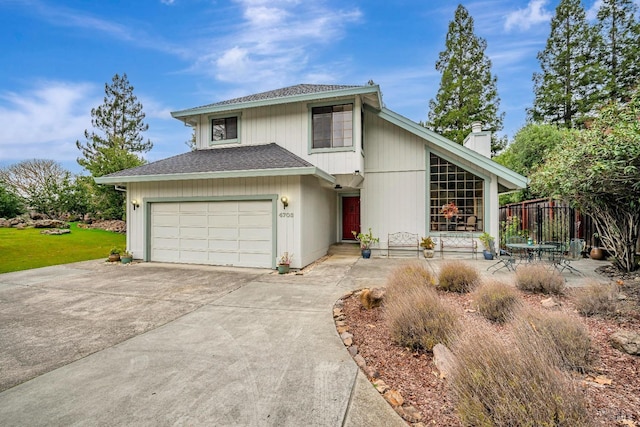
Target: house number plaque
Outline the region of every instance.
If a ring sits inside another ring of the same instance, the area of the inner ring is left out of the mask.
[[[289,212],[282,212],[278,215],[282,218],[290,218],[294,217],[294,214]]]

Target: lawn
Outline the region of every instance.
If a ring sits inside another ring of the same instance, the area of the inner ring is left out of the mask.
[[[71,233],[60,235],[46,235],[40,234],[41,229],[29,229],[0,228],[0,273],[16,271],[48,266],[108,257],[110,250],[115,247],[124,249],[126,244],[126,235],[95,229],[86,229],[78,228],[76,223],[71,223]]]

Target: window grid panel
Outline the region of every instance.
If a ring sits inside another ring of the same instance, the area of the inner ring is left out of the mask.
[[[430,214],[431,222],[430,227],[431,231],[464,231],[468,232],[483,231],[484,223],[484,205],[483,201],[484,191],[484,183],[483,179],[431,153],[430,158]],[[458,209],[458,214],[448,220],[442,212],[443,206],[448,204],[452,201]],[[475,223],[472,222],[471,216],[475,217]]]

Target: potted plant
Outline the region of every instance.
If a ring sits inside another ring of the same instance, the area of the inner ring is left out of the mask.
[[[430,236],[426,237],[423,237],[421,240],[420,246],[423,247],[423,253],[425,258],[433,258],[434,256],[434,251],[435,243]]]
[[[371,254],[371,244],[379,242],[379,238],[373,236],[371,228],[369,228],[368,233],[361,233],[363,232],[358,233],[355,231],[351,231],[357,241],[360,243],[362,258],[370,258]]]
[[[289,255],[289,253],[285,251],[283,255],[279,257],[278,262],[278,273],[281,274],[285,274],[289,272],[290,268],[291,260],[293,255]]]
[[[131,263],[133,259],[133,255],[131,252],[125,251],[124,252],[120,254],[120,260],[122,264],[127,264]]]
[[[109,262],[116,262],[120,260],[120,249],[116,247],[115,247],[110,250],[110,251],[108,259]]]
[[[493,260],[494,256],[495,248],[494,243],[496,239],[487,232],[483,232],[478,238],[483,245],[484,246],[483,253],[485,260]]]

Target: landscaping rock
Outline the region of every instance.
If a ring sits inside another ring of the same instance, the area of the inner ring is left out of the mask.
[[[366,309],[371,309],[381,306],[384,299],[385,291],[383,288],[373,288],[371,289],[363,289],[360,295],[360,300],[362,304]]]
[[[353,341],[352,342],[353,336],[351,333],[347,332],[343,332],[340,336],[344,344],[344,345],[348,347],[352,345]]]
[[[550,297],[550,298],[542,300],[541,303],[541,305],[545,308],[550,308],[548,309],[554,308],[559,306],[558,302],[557,302],[552,298],[554,297]]]
[[[358,353],[355,357],[354,355],[354,360],[355,362],[359,368],[364,369],[366,366],[366,362],[363,356],[359,354]]]
[[[433,361],[440,373],[440,378],[446,378],[451,372],[455,357],[451,351],[445,346],[439,343],[433,347]]]
[[[40,234],[49,235],[55,235],[70,234],[72,230],[66,229],[47,229],[40,231]]]
[[[411,405],[405,406],[399,406],[393,409],[405,420],[410,423],[414,423],[418,422],[422,419],[422,415],[415,407]]]
[[[383,394],[390,389],[388,385],[382,380],[381,379],[377,379],[373,381],[372,382],[372,383],[376,389],[380,394]]]
[[[612,346],[613,347],[621,351],[631,355],[640,355],[640,334],[632,331],[625,330],[621,330],[614,333],[610,336],[609,340]]]
[[[348,346],[348,351],[351,356],[354,357],[358,354],[358,347],[357,345],[353,345],[349,347]]]
[[[70,225],[64,221],[47,219],[41,219],[43,220],[38,220],[34,221],[34,224],[33,224],[35,228],[54,228],[65,229],[70,227]]]
[[[395,408],[395,407],[400,406],[404,403],[404,400],[402,396],[398,391],[394,390],[387,390],[383,395],[383,396],[387,402]]]

